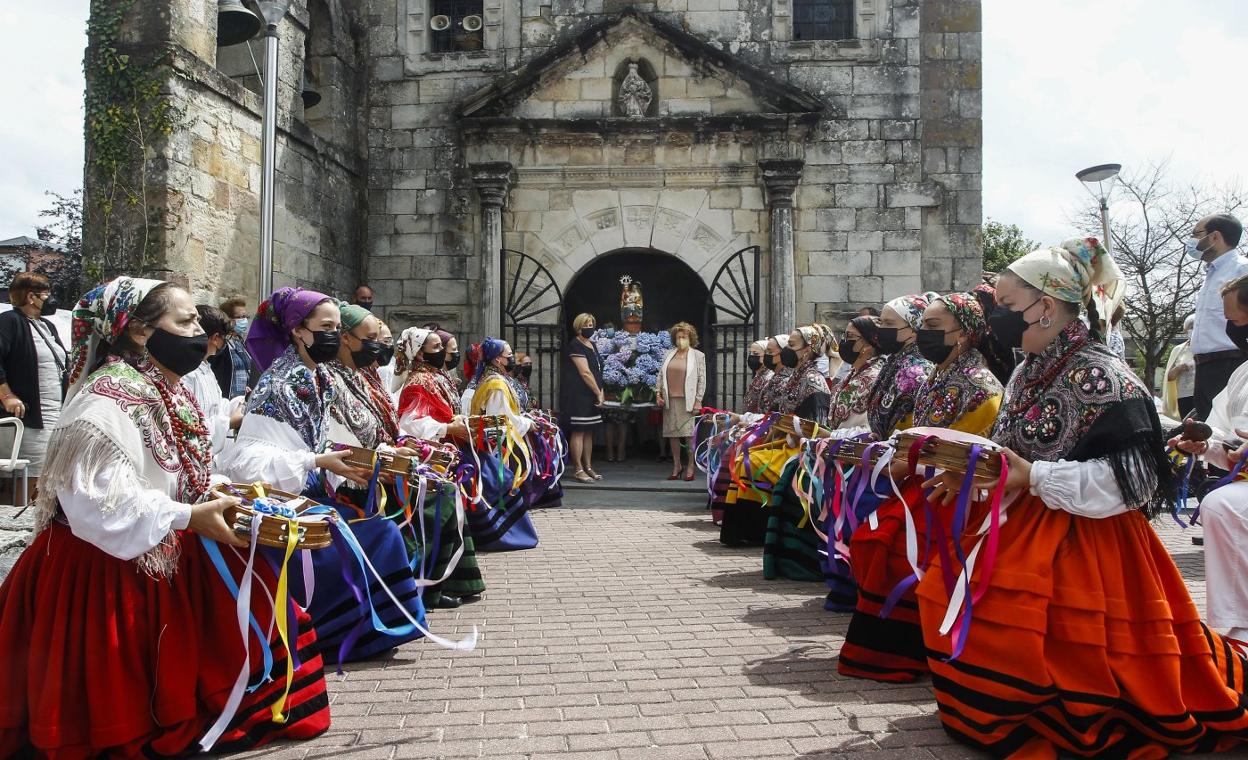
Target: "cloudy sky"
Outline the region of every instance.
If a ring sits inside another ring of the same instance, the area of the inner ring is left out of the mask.
[[[1054,242],[1067,234],[1069,211],[1087,198],[1073,176],[1080,167],[1115,161],[1129,167],[1169,158],[1176,179],[1221,183],[1243,176],[1248,165],[1248,102],[1241,91],[1243,65],[1248,56],[1248,0],[984,0],[984,215],[1021,225],[1031,239]],[[0,99],[6,116],[0,120],[0,238],[33,232],[48,189],[66,193],[80,186],[82,171],[82,56],[87,0],[0,1],[0,71]]]

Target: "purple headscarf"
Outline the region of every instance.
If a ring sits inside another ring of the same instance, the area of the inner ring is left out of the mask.
[[[300,325],[317,306],[324,302],[335,300],[325,294],[300,288],[285,287],[277,289],[265,302],[261,303],[246,336],[246,348],[256,362],[258,372],[264,372],[292,343],[291,331]]]
[[[487,337],[481,344],[481,361],[477,364],[474,374],[474,382],[479,382],[489,364],[503,353],[506,345],[504,341]]]

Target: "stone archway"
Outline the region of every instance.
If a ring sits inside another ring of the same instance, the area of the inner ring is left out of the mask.
[[[570,333],[573,319],[581,312],[593,313],[598,324],[613,323],[618,329],[623,327],[619,312],[620,276],[628,275],[641,284],[645,304],[642,329],[647,332],[664,331],[680,320],[694,325],[702,336],[707,334],[707,302],[709,290],[697,272],[685,262],[668,253],[650,248],[621,248],[598,256],[577,272],[564,290],[562,322],[565,330]]]

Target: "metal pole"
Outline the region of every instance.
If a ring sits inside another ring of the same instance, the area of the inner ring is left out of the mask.
[[[260,299],[267,299],[273,290],[274,186],[278,76],[278,33],[276,24],[271,24],[266,27],[265,46],[262,134],[262,164],[260,214]]]
[[[1109,211],[1106,198],[1103,194],[1100,199],[1100,210],[1103,232],[1103,237],[1102,242],[1107,252],[1112,253],[1112,243],[1110,235],[1109,216]]]

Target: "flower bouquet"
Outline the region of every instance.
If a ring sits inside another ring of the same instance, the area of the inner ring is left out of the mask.
[[[622,406],[649,404],[654,401],[659,372],[666,352],[672,348],[671,336],[668,331],[632,334],[624,331],[599,330],[594,336],[593,342],[602,363],[604,387],[607,397]]]

